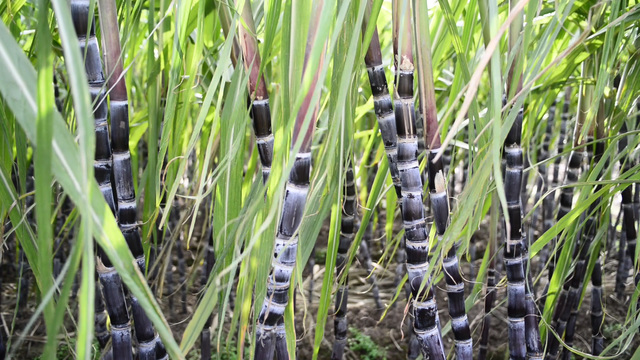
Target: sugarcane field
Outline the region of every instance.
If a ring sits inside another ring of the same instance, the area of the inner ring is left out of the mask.
[[[640,359],[640,247],[636,246],[640,215],[640,1],[568,0],[0,0],[0,359],[201,360],[333,360]]]

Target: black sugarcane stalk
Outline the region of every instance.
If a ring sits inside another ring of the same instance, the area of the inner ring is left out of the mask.
[[[623,216],[623,231],[625,235],[626,251],[622,251],[623,245],[622,240],[620,244],[621,250],[620,262],[624,265],[618,275],[618,279],[620,290],[619,296],[623,295],[625,284],[629,275],[629,267],[626,262],[630,261],[633,265],[635,256],[637,237],[635,221],[636,222],[633,200],[633,185],[629,185],[622,190],[622,197],[621,204]],[[628,141],[626,137],[622,137],[619,142],[618,148],[620,153],[627,151]],[[633,167],[629,156],[626,160],[622,160],[620,165],[624,172],[628,171]],[[627,132],[626,124],[622,125],[621,132]]]
[[[71,2],[72,18],[85,63],[85,70],[93,103],[95,121],[96,149],[94,167],[94,174],[103,195],[111,210],[115,215],[116,209],[111,181],[112,159],[107,119],[107,104],[104,89],[105,82],[99,46],[95,34],[95,24],[88,0],[75,0]],[[99,263],[105,267],[98,271],[102,292],[98,292],[96,296],[96,313],[95,317],[97,336],[103,348],[110,336],[106,330],[106,317],[102,309],[105,305],[111,321],[111,331],[113,355],[117,358],[127,359],[132,357],[130,326],[129,316],[126,306],[126,300],[121,287],[121,280],[102,250],[98,249]],[[101,293],[105,299],[103,304]]]
[[[357,198],[355,182],[352,164],[349,160],[344,185],[344,196],[342,206],[341,229],[336,264],[336,275],[340,278],[345,268],[348,257],[348,252],[356,232],[357,204]],[[343,359],[344,355],[344,351],[347,341],[348,326],[347,319],[348,287],[348,275],[346,275],[344,284],[339,283],[335,301],[334,335],[335,339],[332,352],[332,360],[338,360]]]
[[[114,359],[132,359],[132,349],[131,326],[125,298],[120,277],[106,257],[99,255],[96,266],[102,287],[105,306],[109,315],[112,345],[112,353]]]
[[[456,252],[458,246],[454,245],[448,252],[443,262],[449,304],[448,308],[452,321],[452,328],[455,340],[456,356],[457,359],[472,359],[473,347],[469,323],[466,312],[464,298],[465,298],[464,283],[460,271],[458,258]],[[447,211],[445,215],[448,221],[448,208],[446,207],[447,195],[443,176],[439,172],[436,176],[436,191],[431,193],[431,202],[433,207],[438,236],[440,240],[446,228],[447,221],[445,227],[441,230],[438,225],[442,216],[440,212]]]
[[[504,249],[504,261],[507,278],[507,289],[508,299],[507,304],[509,323],[509,351],[511,359],[542,358],[542,349],[536,324],[531,321],[526,321],[526,316],[534,316],[530,312],[532,305],[528,296],[526,271],[528,256],[523,234],[521,193],[523,174],[523,151],[521,145],[523,113],[524,109],[520,108],[504,142],[503,153],[503,158],[505,162],[504,177],[504,186],[509,222],[505,223],[506,241]],[[509,70],[507,80],[507,96],[514,96],[522,87],[522,70],[517,68],[520,56],[516,55]],[[514,53],[518,51],[516,47],[522,26],[522,16],[521,16],[509,26],[509,52]],[[516,4],[511,1],[511,10]]]
[[[264,74],[260,72],[261,62],[256,35],[256,31],[250,2],[246,2],[243,7],[242,13],[242,17],[244,24],[239,26],[239,41],[242,51],[242,57],[245,68],[249,75],[249,95],[250,99],[251,113],[258,151],[262,166],[263,180],[266,183],[270,173],[273,156],[273,148],[274,138],[272,132],[271,116],[269,100],[269,96],[266,85]]]
[[[436,303],[429,273],[429,246],[424,213],[422,179],[417,159],[418,149],[415,120],[416,115],[414,107],[413,93],[414,71],[411,31],[411,8],[408,0],[394,2],[394,21],[402,20],[397,26],[402,27],[403,41],[399,44],[400,56],[397,60],[395,107],[396,126],[398,133],[398,168],[401,181],[402,202],[401,211],[405,233],[406,255],[406,268],[408,275],[408,282],[413,296],[414,330],[420,344],[423,355],[433,360],[445,358]]]
[[[400,13],[401,9],[397,8],[402,0],[394,0],[392,3],[392,28],[393,60],[395,73],[394,76],[394,106],[396,106],[398,97],[397,92],[399,79],[400,65],[399,59],[401,55],[399,54],[400,28],[403,21],[400,17]],[[404,276],[406,271],[406,266],[402,265],[406,263],[407,258],[405,238],[403,236],[396,251],[396,258],[397,266],[395,272],[394,287],[398,287]],[[408,283],[405,283],[405,292],[407,300],[410,298],[411,288]],[[402,215],[402,191],[397,197],[397,203]],[[395,119],[396,131],[399,141],[400,135],[398,127],[398,118]],[[407,14],[411,11],[407,3],[406,10]],[[405,37],[404,41],[407,42],[406,38],[409,33],[405,32],[403,36]],[[418,141],[418,149],[420,152],[420,141]],[[397,109],[394,109],[394,118],[396,115]],[[418,129],[416,124],[416,135]],[[417,123],[414,119],[412,123]],[[413,350],[409,348],[410,353]],[[413,327],[411,331],[413,332]]]
[[[98,3],[103,42],[105,51],[105,69],[108,76],[108,81],[110,104],[113,169],[113,180],[117,202],[117,214],[118,224],[133,256],[142,273],[146,274],[145,257],[137,221],[137,209],[129,144],[129,106],[123,68],[117,16],[117,8],[115,0],[99,0]],[[156,355],[156,346],[157,340],[153,326],[137,298],[131,294],[130,299],[136,337],[138,345],[138,358],[144,359],[166,358],[167,354],[160,348]]]
[[[450,222],[449,198],[446,186],[444,167],[442,159],[434,160],[441,147],[441,140],[438,131],[438,123],[431,55],[431,44],[427,11],[425,4],[419,1],[413,1],[413,7],[415,36],[418,49],[417,53],[420,94],[420,106],[423,116],[425,146],[428,150],[428,183],[432,210],[434,217],[438,242],[442,242],[443,236]],[[456,243],[447,251],[443,261],[443,267],[449,304],[448,308],[455,342],[456,359],[472,359],[473,351],[473,346],[470,329],[465,307],[465,294],[464,285],[456,252],[460,244]]]
[[[526,314],[525,289],[525,276],[521,227],[520,186],[523,168],[522,159],[522,150],[518,142],[513,142],[505,150],[506,165],[505,172],[505,190],[510,222],[510,231],[506,235],[508,239],[504,251],[504,260],[507,279],[509,330],[509,350],[511,359],[524,359],[526,354],[525,339],[525,324],[524,319]]]
[[[282,322],[285,309],[289,301],[289,293],[292,273],[295,267],[298,242],[298,230],[303,215],[310,183],[311,161],[311,145],[318,109],[318,103],[312,104],[313,95],[317,85],[324,56],[324,51],[320,61],[319,69],[308,69],[307,65],[319,24],[319,17],[313,17],[308,31],[303,73],[315,71],[309,90],[296,117],[291,145],[292,152],[297,142],[301,143],[298,153],[292,153],[294,160],[286,186],[282,211],[277,229],[271,273],[268,278],[267,291],[258,319],[256,327],[255,358],[259,360],[272,360],[276,345],[277,325]],[[322,0],[314,5],[314,11],[320,13],[325,4]],[[303,128],[306,116],[311,111],[311,121]]]
[[[564,360],[570,360],[572,353],[569,349],[573,347],[573,343],[578,311],[574,308],[570,313],[569,319],[566,326],[565,338],[564,341],[566,345],[563,349],[561,353],[561,358]],[[582,292],[582,289],[579,291]]]
[[[107,118],[107,103],[104,91],[105,79],[103,71],[100,51],[95,32],[95,23],[92,18],[93,14],[89,14],[90,0],[72,0],[71,5],[72,17],[80,45],[80,50],[84,57],[86,74],[93,103],[93,108],[95,120],[96,148],[95,154],[94,169],[95,178],[108,205],[114,214],[116,208],[111,181],[112,159]]]
[[[386,154],[389,162],[389,169],[396,193],[399,199],[401,197],[399,173],[397,166],[397,143],[398,139],[395,116],[391,99],[388,89],[386,77],[383,64],[380,45],[377,28],[374,28],[373,35],[365,56],[365,62],[367,69],[369,81],[374,101],[374,108]],[[362,26],[363,34],[369,23],[370,9],[367,10]]]
[[[256,359],[273,359],[275,327],[282,318],[289,299],[289,290],[292,272],[295,266],[298,241],[297,231],[302,219],[308,191],[311,162],[310,141],[309,146],[302,149],[296,156],[287,184],[283,209],[275,241],[273,267],[267,285],[267,293],[258,320],[256,335]]]

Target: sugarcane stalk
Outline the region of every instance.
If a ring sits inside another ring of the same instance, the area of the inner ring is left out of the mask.
[[[295,266],[298,241],[297,231],[301,221],[308,191],[311,160],[310,146],[302,148],[296,156],[287,184],[283,209],[275,241],[274,258],[272,262],[273,267],[267,285],[267,293],[258,320],[256,335],[256,359],[273,359],[275,327],[282,317],[289,299],[289,290],[292,272]]]
[[[96,148],[94,167],[94,175],[104,197],[111,210],[115,215],[116,210],[111,180],[112,164],[112,158],[107,119],[107,104],[104,92],[105,78],[103,72],[99,46],[95,34],[95,24],[88,0],[75,0],[71,2],[72,18],[80,46],[85,62],[85,70],[93,103],[95,122]],[[109,259],[105,256],[102,250],[98,249],[99,262],[106,268],[98,272],[105,299],[106,309],[111,319],[111,328],[113,355],[124,359],[132,357],[131,348],[131,334],[124,334],[131,329],[128,314],[126,310],[126,301],[122,289],[117,287],[122,283],[118,275],[114,270]],[[106,331],[106,317],[101,309],[104,305],[99,292],[96,298],[96,329],[100,344],[104,346],[110,337]],[[111,301],[106,301],[107,295]]]
[[[102,286],[105,305],[109,315],[112,345],[112,353],[114,359],[132,359],[132,349],[131,326],[125,298],[120,277],[113,266],[109,263],[103,263],[103,257],[99,256],[97,260],[96,267],[100,280]],[[109,260],[104,258],[105,261]]]
[[[298,230],[303,215],[310,183],[311,161],[311,143],[318,111],[318,104],[312,102],[317,85],[324,56],[324,49],[320,59],[320,65],[318,69],[311,69],[307,67],[319,24],[319,17],[314,17],[311,22],[307,38],[303,74],[309,71],[314,71],[310,87],[296,116],[291,144],[291,157],[295,159],[286,184],[283,206],[276,234],[272,267],[267,284],[267,293],[258,317],[256,328],[255,358],[259,360],[271,360],[274,354],[277,332],[277,325],[282,321],[285,309],[289,301],[289,293],[292,273],[295,268],[298,243]],[[314,12],[319,14],[324,6],[324,2],[320,1],[314,4]],[[305,120],[310,111],[311,120],[305,125]],[[294,152],[297,142],[301,143],[297,153]]]
[[[117,16],[117,8],[115,0],[99,0],[98,3],[102,36],[105,52],[105,72],[107,73],[110,103],[113,169],[113,181],[117,202],[117,217],[119,227],[140,270],[146,275],[145,257],[137,221],[137,208],[129,147],[129,106],[123,68]],[[160,350],[156,355],[156,337],[153,325],[135,296],[130,295],[132,312],[138,348],[138,358],[145,359],[164,358],[168,355]]]
[[[406,255],[406,268],[408,275],[408,282],[413,296],[414,330],[420,344],[423,355],[431,359],[445,359],[440,329],[440,323],[429,273],[429,247],[423,205],[422,179],[417,159],[418,147],[416,132],[413,92],[414,66],[411,33],[411,10],[409,0],[394,3],[395,14],[394,21],[401,21],[397,26],[402,29],[402,41],[394,40],[398,43],[399,53],[396,76],[395,115],[398,138],[398,167],[401,183],[402,202],[401,211],[405,233]]]
[[[635,258],[637,235],[635,223],[636,221],[633,200],[633,185],[629,185],[622,190],[622,197],[621,204],[623,216],[623,231],[625,235],[625,239],[626,251],[621,251],[620,261],[623,265],[622,270],[619,275],[620,290],[620,294],[623,294],[624,288],[629,275],[629,267],[627,264],[627,258],[633,265],[633,259]],[[619,142],[618,147],[620,153],[627,151],[628,141],[626,137],[622,137]],[[629,171],[632,167],[630,156],[626,161],[621,160],[620,166],[625,172]],[[626,124],[622,125],[621,132],[627,132]],[[621,241],[621,249],[624,247]]]
[[[525,274],[523,253],[522,218],[522,206],[520,194],[522,186],[523,166],[523,152],[521,144],[523,109],[519,108],[512,126],[509,130],[503,146],[504,187],[509,223],[505,221],[506,243],[503,258],[507,277],[509,336],[509,349],[510,359],[524,359],[526,350],[525,345],[525,333],[524,318],[526,314],[525,295]],[[507,91],[503,99],[503,108],[509,96],[514,96],[522,87],[522,74],[516,70],[517,64],[521,57],[516,54],[508,71],[506,86]],[[508,40],[510,54],[514,54],[522,23],[520,17],[509,26],[509,33]],[[515,3],[509,2],[510,10],[514,7]]]
[[[428,157],[429,161],[427,166],[431,206],[434,217],[438,242],[442,242],[443,236],[450,222],[449,209],[449,197],[447,192],[442,158],[434,160],[441,147],[441,140],[438,131],[437,109],[436,105],[431,55],[431,43],[429,32],[428,10],[421,1],[413,0],[414,27],[417,47],[418,71],[420,91],[419,95],[421,112],[424,116],[423,120],[425,145],[428,150]],[[470,329],[464,302],[465,295],[464,284],[460,270],[458,257],[456,253],[459,244],[455,243],[448,251],[443,261],[443,266],[449,303],[448,309],[450,314],[455,343],[456,359],[472,359],[473,347]]]
[[[274,139],[271,127],[271,115],[269,101],[269,95],[266,86],[264,75],[261,71],[261,62],[256,35],[256,31],[251,8],[251,2],[247,1],[244,5],[241,13],[244,24],[239,27],[239,41],[242,51],[242,58],[245,69],[249,75],[249,93],[251,112],[258,151],[262,166],[263,180],[265,184],[269,176],[273,157],[273,145]]]
[[[389,169],[396,193],[399,199],[401,195],[400,186],[400,180],[397,165],[397,138],[396,122],[391,99],[388,89],[382,58],[377,26],[374,30],[370,44],[365,56],[365,62],[374,102],[374,108],[386,154],[389,162]],[[371,5],[371,1],[369,1],[362,26],[363,34],[370,20]]]
[[[341,228],[336,263],[336,274],[340,277],[345,269],[346,263],[348,259],[348,252],[356,232],[357,202],[357,196],[352,163],[349,162],[346,173],[344,185],[344,196],[342,206]],[[339,283],[335,301],[334,335],[335,339],[332,352],[332,359],[339,360],[344,357],[344,349],[346,345],[348,328],[347,317],[348,289],[348,275],[346,275],[344,284]]]
[[[504,179],[504,187],[509,223],[505,224],[506,236],[506,242],[504,253],[504,260],[507,277],[509,332],[509,350],[511,359],[542,359],[542,347],[536,321],[526,321],[534,316],[535,307],[528,286],[526,273],[528,257],[527,248],[523,234],[521,193],[523,173],[523,151],[521,145],[523,113],[524,109],[520,108],[504,142],[503,156],[505,160]],[[508,73],[507,82],[507,96],[512,97],[522,89],[522,58],[518,43],[523,22],[523,16],[519,15],[516,20],[512,22],[509,28],[509,52],[515,56]],[[518,1],[512,1],[510,5],[510,10],[517,6]]]

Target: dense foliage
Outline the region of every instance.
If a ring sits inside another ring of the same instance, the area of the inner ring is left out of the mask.
[[[0,5],[0,265],[1,295],[0,358],[29,356],[91,358],[99,352],[118,358],[254,358],[321,357],[332,348],[333,357],[392,358],[352,324],[348,274],[359,262],[365,266],[380,320],[395,306],[405,307],[411,322],[400,358],[422,355],[433,359],[482,357],[505,345],[512,358],[637,357],[640,322],[638,303],[640,277],[636,236],[639,216],[640,42],[640,4],[634,1],[420,0],[369,1],[275,0],[134,0],[1,0]],[[319,272],[304,272],[305,264],[315,261],[315,243],[325,252],[319,300],[301,291]],[[497,343],[488,335],[496,330],[498,308],[507,308],[508,337]],[[586,344],[573,340],[577,321],[590,316],[592,338]],[[166,321],[179,292],[185,317],[179,325]],[[396,267],[400,266],[392,290],[376,284]],[[302,334],[295,326],[311,316],[315,327]],[[621,308],[625,318],[608,318],[608,306]],[[43,340],[31,349],[34,332]],[[295,342],[305,335],[314,341]]]

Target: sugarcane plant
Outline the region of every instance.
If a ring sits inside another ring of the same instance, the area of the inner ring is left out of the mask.
[[[416,116],[413,97],[414,69],[413,49],[411,33],[411,5],[409,1],[398,1],[395,5],[396,14],[393,19],[400,22],[401,36],[399,33],[395,96],[394,99],[396,126],[398,133],[398,167],[401,183],[401,211],[405,235],[406,257],[406,269],[408,276],[408,281],[413,297],[412,301],[414,320],[413,329],[418,339],[424,356],[433,359],[445,359],[444,350],[440,330],[440,322],[431,281],[428,236],[424,214],[422,179],[417,157],[418,145],[416,130]]]
[[[523,150],[521,146],[523,114],[523,109],[519,107],[513,123],[505,139],[503,147],[504,169],[504,190],[507,214],[504,225],[505,233],[504,263],[507,276],[507,286],[508,296],[507,305],[509,320],[509,354],[512,359],[523,359],[527,358],[542,359],[543,353],[535,311],[535,306],[531,292],[530,274],[527,270],[528,246],[527,240],[523,235],[523,215],[521,195],[523,176]],[[522,56],[519,56],[519,39],[522,28],[524,15],[513,10],[518,6],[518,1],[510,2],[510,12],[515,12],[516,19],[510,24],[509,33],[509,51],[514,57],[508,72],[506,88],[506,98],[513,97],[522,90],[523,79],[522,68]]]
[[[364,60],[367,70],[368,77],[374,102],[374,109],[380,132],[389,164],[389,170],[397,197],[401,197],[400,187],[401,188],[397,164],[397,148],[398,136],[393,105],[388,89],[386,76],[383,65],[377,26],[375,26],[373,32]],[[365,30],[369,24],[371,13],[371,0],[369,0],[364,20],[362,24],[362,29]]]
[[[435,158],[441,147],[441,141],[438,129],[438,124],[431,54],[431,41],[429,33],[429,19],[427,9],[421,1],[413,0],[413,21],[417,50],[420,112],[423,116],[425,146],[428,150],[427,157],[427,162],[429,194],[436,230],[437,240],[441,243],[444,234],[449,224],[449,197],[446,185],[443,161],[443,157]],[[460,270],[459,260],[457,254],[460,243],[456,242],[446,251],[447,244],[441,244],[446,254],[443,260],[443,269],[449,302],[448,306],[455,342],[456,359],[472,359],[473,353],[473,344],[464,301],[465,295],[464,284]]]
[[[311,170],[311,148],[313,132],[318,110],[317,100],[318,95],[314,94],[320,73],[318,69],[310,69],[308,60],[313,46],[325,46],[315,42],[320,18],[316,18],[311,21],[307,37],[307,45],[305,55],[305,65],[303,74],[313,74],[310,89],[307,93],[295,118],[290,156],[294,159],[286,186],[282,209],[275,239],[273,262],[267,285],[267,291],[258,317],[256,329],[255,354],[256,359],[272,359],[276,345],[276,337],[282,334],[275,330],[283,328],[283,318],[285,309],[289,301],[289,293],[293,271],[295,267],[298,244],[298,230],[304,211],[309,185]],[[319,12],[323,10],[324,2],[320,1],[314,5],[314,10]]]

